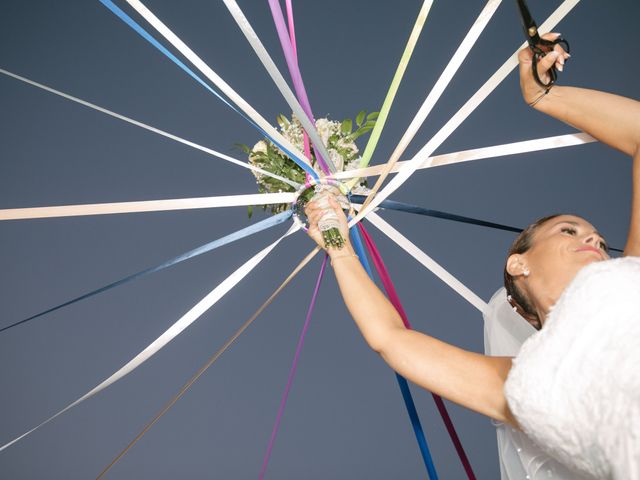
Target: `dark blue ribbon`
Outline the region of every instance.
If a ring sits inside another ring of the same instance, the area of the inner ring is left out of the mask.
[[[203,254],[222,246],[264,230],[277,225],[285,221],[290,218],[292,214],[292,210],[288,210],[279,214],[275,215],[225,236],[179,255],[168,260],[158,265],[138,272],[60,304],[24,319],[4,327],[0,329],[0,332],[7,330],[35,319],[42,316],[116,287],[124,284],[148,274],[160,271],[189,259]]]
[[[180,68],[220,100],[237,113],[279,148],[283,151],[297,164],[310,175],[314,178],[318,180],[318,175],[308,163],[298,158],[292,153],[269,135],[258,125],[241,111],[234,106],[214,89],[210,86],[173,54],[169,51],[152,36],[130,17],[110,0],[98,0],[129,26],[150,43]]]
[[[462,216],[437,210],[428,209],[410,204],[389,200],[385,200],[378,205],[381,208],[391,209],[404,212],[445,219],[464,223],[477,225],[517,233],[521,233],[523,229],[506,225],[490,222],[469,217]],[[360,195],[352,195],[350,198],[352,202],[359,203],[364,203],[367,197]],[[610,251],[622,253],[623,249],[609,247]]]
[[[430,480],[438,480],[437,474],[424,432],[408,385],[406,379],[400,375],[396,373],[396,378],[398,382],[407,411],[415,434],[422,457],[427,469]],[[350,235],[354,249],[360,260],[363,266],[372,280],[374,277],[367,258],[360,234],[357,228],[350,228]]]
[[[389,200],[384,200],[378,205],[381,208],[391,209],[404,212],[445,219],[465,223],[483,226],[518,233],[522,232],[522,229],[506,225],[480,220],[474,218],[457,215],[437,210],[428,209],[410,204]],[[359,195],[353,195],[350,201],[357,203],[364,203],[367,197]]]

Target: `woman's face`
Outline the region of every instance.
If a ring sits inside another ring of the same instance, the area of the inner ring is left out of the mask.
[[[540,226],[533,235],[532,247],[526,253],[513,255],[509,258],[508,267],[511,274],[517,276],[517,280],[538,312],[543,323],[550,306],[554,305],[564,290],[583,267],[591,263],[608,259],[607,244],[591,224],[582,218],[570,215],[561,215],[550,220]]]

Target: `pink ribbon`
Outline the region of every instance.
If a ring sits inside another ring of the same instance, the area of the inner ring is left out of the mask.
[[[303,110],[311,122],[314,123],[314,118],[298,65],[297,56],[297,48],[295,44],[295,35],[292,4],[288,0],[287,7],[288,18],[290,30],[287,29],[282,10],[280,5],[279,0],[268,0],[271,11],[279,38],[285,57],[286,62],[289,70],[297,97]],[[316,148],[315,154],[322,171],[326,174],[331,173],[325,161]],[[308,137],[305,131],[305,154],[310,160],[311,156]]]
[[[406,328],[413,329],[408,319],[380,254],[373,240],[360,221],[358,225],[375,267],[386,291],[389,299],[398,312]],[[443,401],[441,397],[432,393],[432,396],[459,457],[467,475],[470,480],[475,480],[476,478],[470,463]]]

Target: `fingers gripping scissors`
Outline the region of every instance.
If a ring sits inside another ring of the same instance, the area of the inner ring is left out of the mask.
[[[551,68],[548,72],[550,78],[548,83],[544,83],[539,76],[537,67],[539,60],[552,50],[556,44],[560,44],[564,50],[569,54],[570,48],[568,41],[560,37],[553,40],[547,40],[540,37],[538,31],[538,27],[533,19],[527,6],[525,0],[517,0],[522,22],[524,33],[529,46],[533,53],[532,65],[533,75],[536,82],[541,86],[548,89],[556,82],[557,76],[557,72],[555,66]]]

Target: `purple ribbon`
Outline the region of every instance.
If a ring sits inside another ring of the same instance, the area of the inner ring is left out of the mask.
[[[304,325],[301,334],[299,338],[294,357],[285,388],[277,414],[265,455],[259,476],[259,480],[263,480],[275,441],[276,436],[278,431],[289,394],[296,372],[299,359],[307,332],[309,327],[312,314],[326,266],[328,256],[325,255],[313,293],[308,309]]]
[[[291,29],[291,39],[289,36],[289,32],[287,28],[279,0],[268,0],[271,11],[288,68],[298,100],[303,110],[311,122],[314,123],[314,118],[298,65],[294,28]],[[315,149],[316,158],[322,170],[325,174],[329,174],[330,171],[325,160],[319,153],[319,149]],[[287,7],[289,18],[289,23],[293,28],[292,6],[288,2]]]

